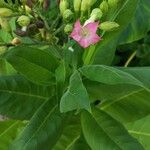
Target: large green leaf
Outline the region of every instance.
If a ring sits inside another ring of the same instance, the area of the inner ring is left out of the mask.
[[[64,128],[61,136],[54,147],[53,146],[52,150],[70,150],[75,143],[79,138],[80,136],[81,128],[79,116],[73,116],[71,115],[67,122],[67,123]]]
[[[41,105],[41,106],[34,115],[27,126],[20,135],[13,143],[10,149],[11,150],[42,150],[40,149],[46,150],[50,149],[55,145],[61,134],[65,117],[63,114],[60,114],[58,106],[56,103],[56,101],[53,97],[52,99],[50,99]]]
[[[93,81],[95,81],[103,83],[112,85],[119,84],[127,84],[136,85],[142,87],[144,87],[144,84],[140,81],[130,74],[126,72],[120,70],[116,68],[102,65],[88,65],[90,66],[85,66],[81,68],[80,67],[80,71],[84,76]]]
[[[124,84],[112,85],[102,84],[100,83],[87,80],[84,80],[84,84],[87,89],[88,92],[92,101],[99,100],[101,101],[99,107],[108,113],[115,118],[123,122],[129,121],[133,121],[150,114],[150,100],[149,102],[150,92],[142,88],[137,86]],[[150,87],[150,80],[149,75],[150,77],[150,71],[149,67],[140,68],[118,68],[127,73],[129,73],[138,80],[148,87]]]
[[[133,18],[131,22],[127,28],[120,37],[120,44],[130,43],[134,41],[138,40],[144,37],[150,29],[150,1],[148,0],[139,0],[138,5],[135,16]],[[143,25],[140,25],[141,24]]]
[[[0,79],[0,114],[2,114],[12,118],[23,119],[29,119],[34,113],[40,105],[44,102],[50,97],[52,96],[54,92],[54,88],[52,87],[47,87],[36,85],[23,78],[20,76],[1,76]]]
[[[13,48],[4,55],[4,57],[16,70],[22,74],[27,78],[32,81],[39,84],[49,85],[53,83],[54,83],[54,72],[58,64],[58,60],[49,52],[48,51],[30,47],[24,46],[19,46]]]
[[[96,52],[94,58],[94,64],[101,64],[110,65],[112,62],[115,52],[118,41],[120,37],[120,35],[127,26],[131,20],[135,12],[137,6],[138,0],[120,0],[120,4],[122,4],[118,8],[113,15],[114,16],[110,19],[111,21],[113,20],[119,24],[120,26],[118,30],[108,33],[106,33],[103,37],[102,36],[103,40],[99,42],[99,43],[96,47]]]
[[[117,150],[144,150],[144,149],[137,140],[130,136],[126,129],[118,122],[104,112],[96,108],[94,109],[93,110],[93,116],[87,112],[83,112],[81,116],[81,122],[84,136],[86,140],[90,147],[94,150],[101,150],[99,149],[110,150],[114,149]]]
[[[132,123],[127,124],[126,126],[128,130],[129,133],[136,138],[137,138],[138,141],[144,146],[145,150],[149,150],[150,148],[150,115],[137,121]]]
[[[13,142],[13,139],[14,141],[19,132],[18,131],[24,127],[22,126],[26,125],[22,122],[20,121],[8,120],[6,121],[0,121],[0,150],[4,150],[8,149],[9,145]]]
[[[67,91],[66,92],[62,97],[60,103],[60,111],[63,112],[71,111],[77,109],[77,110],[81,109],[85,109],[89,111],[90,111],[90,103],[88,95],[86,90],[82,82],[82,80],[78,71],[75,71],[72,75],[70,79],[70,84]]]

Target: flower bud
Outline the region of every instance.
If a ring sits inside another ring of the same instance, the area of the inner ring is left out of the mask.
[[[104,31],[113,31],[115,29],[119,27],[119,26],[120,25],[115,22],[108,21],[101,23],[99,28]]]
[[[17,38],[14,38],[11,42],[12,45],[17,45],[21,44],[21,40],[20,39],[16,37]]]
[[[108,4],[106,0],[105,0],[100,4],[100,8],[103,13],[103,14],[108,12]]]
[[[90,7],[97,1],[95,0],[87,0],[88,2],[88,6]]]
[[[8,18],[0,18],[0,24],[1,28],[8,32],[12,31],[11,30],[10,23],[9,25],[9,20],[6,19]]]
[[[0,55],[1,55],[6,52],[7,48],[6,46],[0,46]]]
[[[70,9],[66,9],[64,13],[63,14],[63,19],[66,21],[70,21],[73,17],[73,13]]]
[[[90,17],[94,18],[94,20],[98,20],[102,17],[103,13],[102,12],[99,8],[96,8],[92,10]]]
[[[64,29],[64,32],[67,34],[71,33],[73,29],[73,25],[71,24],[67,24]]]
[[[74,0],[74,10],[75,12],[79,12],[80,11],[81,3],[82,0]]]
[[[81,12],[86,12],[88,10],[89,6],[88,0],[82,0],[81,7]]]
[[[116,8],[119,1],[120,0],[108,0],[108,4],[110,8]]]
[[[23,15],[19,17],[17,21],[18,23],[21,27],[28,26],[30,23],[30,18],[27,16]]]
[[[68,8],[69,4],[67,0],[61,0],[59,6],[61,15],[63,15],[63,14],[67,8]]]
[[[0,8],[0,17],[10,17],[13,13],[14,12],[10,9],[6,8]]]

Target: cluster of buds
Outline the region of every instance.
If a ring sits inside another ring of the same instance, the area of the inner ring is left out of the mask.
[[[98,1],[94,0],[75,0],[73,1],[74,9],[74,13],[73,10],[69,9],[69,1],[67,0],[61,0],[59,6],[61,15],[63,16],[63,20],[67,23],[64,29],[65,33],[69,34],[73,28],[72,23],[73,25],[72,19],[74,22],[73,17],[73,16],[82,18],[85,13],[88,12],[88,18],[84,17],[85,18],[86,18],[84,25],[88,25],[87,24],[92,22],[101,21],[101,18],[106,15],[110,8],[116,8],[119,1],[120,0],[103,0],[100,5],[99,8],[95,8],[91,10],[92,6]],[[119,26],[116,22],[106,21],[101,23],[99,28],[104,31],[111,31],[119,27]],[[90,13],[89,11],[90,9]],[[79,15],[81,16],[78,16]]]

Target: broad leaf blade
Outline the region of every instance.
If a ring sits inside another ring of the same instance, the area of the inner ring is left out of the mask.
[[[0,79],[0,113],[7,116],[8,117],[20,119],[28,119],[32,117],[32,116],[39,107],[43,103],[50,97],[52,96],[54,92],[54,88],[52,87],[46,87],[34,84],[30,82],[22,77],[18,75],[19,76],[1,76]]]
[[[17,139],[15,141],[12,145],[10,149],[13,150],[15,149],[20,150],[30,150],[34,149],[39,150],[43,149],[44,150],[51,149],[56,143],[58,139],[61,134],[63,126],[64,119],[65,116],[61,114],[60,113],[57,105],[55,99],[51,99],[47,101],[38,109],[38,110],[33,117],[27,126]]]
[[[138,86],[143,87],[144,87],[143,83],[130,74],[122,71],[116,68],[103,65],[88,65],[90,66],[85,66],[81,68],[80,69],[81,72],[84,76],[93,81],[95,81],[103,83],[112,85],[119,84],[129,84]]]
[[[134,15],[138,2],[138,0],[120,0],[121,5],[117,11],[116,13],[116,10],[113,18],[113,21],[117,22],[120,26],[118,30],[108,33],[106,33],[103,37],[103,41],[99,42],[99,43],[96,47],[96,52],[94,58],[94,64],[102,64],[109,65],[111,64],[115,54],[116,47],[120,38],[120,35],[123,35],[121,34],[130,22],[130,21]],[[112,19],[111,20],[112,22]]]
[[[7,121],[0,121],[0,148],[1,150],[5,150],[8,149],[9,145],[14,141],[19,132],[18,133],[19,129],[21,129],[22,127],[22,130],[25,124],[23,122],[19,121],[9,120],[5,120]]]
[[[77,110],[81,109],[85,109],[89,111],[90,111],[90,103],[88,95],[86,90],[82,82],[82,80],[79,73],[76,70],[71,77],[70,80],[70,84],[68,89],[64,95],[62,97],[60,103],[60,111],[63,112],[71,111],[77,109]]]
[[[58,61],[53,55],[49,52],[48,51],[30,47],[23,46],[20,46],[13,48],[4,55],[4,58],[19,72],[31,81],[39,84],[50,85],[53,83],[54,83],[54,72],[59,62]]]
[[[139,0],[137,9],[135,15],[132,20],[130,24],[129,24],[127,28],[120,37],[120,44],[130,43],[134,41],[136,41],[144,37],[150,29],[150,1],[148,0]],[[142,25],[140,27],[139,25],[142,21]]]
[[[138,141],[142,144],[145,149],[145,150],[149,150],[150,148],[150,143],[149,145],[150,139],[150,115],[137,121],[132,123],[127,124],[126,126],[128,130],[128,131],[133,137],[137,138]]]
[[[52,149],[53,150],[70,150],[77,140],[79,139],[81,130],[80,119],[78,116],[73,116],[71,115],[68,120],[67,123],[64,128],[62,134],[56,144]]]
[[[95,150],[105,149],[106,150],[110,150],[114,149],[119,150],[129,150],[133,149],[140,150],[144,150],[142,146],[138,143],[138,141],[131,137],[122,125],[104,112],[99,110],[96,108],[94,109],[93,110],[93,116],[87,112],[83,112],[81,118],[82,127],[84,135],[85,138],[90,147]]]

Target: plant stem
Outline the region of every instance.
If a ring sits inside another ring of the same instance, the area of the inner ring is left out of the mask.
[[[88,49],[88,52],[85,52],[85,57],[83,59],[85,65],[87,65],[91,64],[92,59],[95,51],[95,46],[94,45],[92,46]]]
[[[134,51],[128,59],[124,66],[124,67],[128,67],[128,66],[133,59],[136,55],[137,52],[135,50],[135,53]]]

